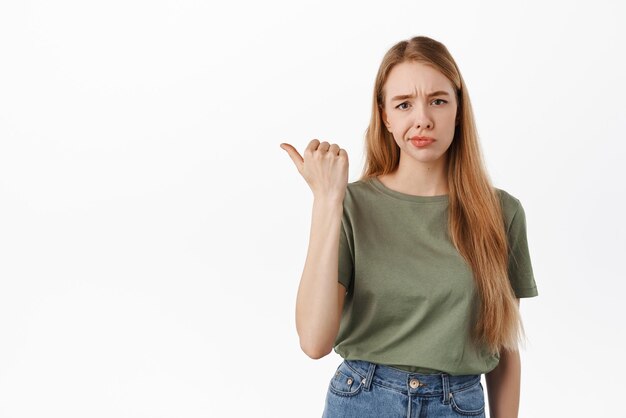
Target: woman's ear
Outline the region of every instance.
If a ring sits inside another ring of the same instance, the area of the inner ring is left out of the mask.
[[[389,122],[387,121],[387,117],[386,113],[384,109],[382,109],[382,118],[383,122],[387,128],[388,131],[391,132],[390,128],[391,126]]]

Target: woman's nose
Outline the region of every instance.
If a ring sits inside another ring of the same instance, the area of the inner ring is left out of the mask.
[[[432,120],[425,105],[416,105],[414,108],[414,127],[419,130],[420,129],[428,129],[432,128]]]
[[[415,128],[419,130],[420,129],[428,129],[432,128],[432,123],[428,121],[422,120],[415,122]]]
[[[421,112],[417,111],[415,116],[414,123],[414,127],[419,130],[420,129],[428,129],[432,128],[433,123],[431,118],[424,112]]]

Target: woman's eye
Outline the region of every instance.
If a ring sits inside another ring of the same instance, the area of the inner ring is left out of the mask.
[[[407,105],[408,107],[408,102],[404,102],[395,107],[401,110],[405,110],[407,109],[406,107],[402,107],[403,105]],[[447,103],[447,101],[442,99],[436,99],[432,101],[434,102],[432,103],[437,102],[444,102],[441,104]]]

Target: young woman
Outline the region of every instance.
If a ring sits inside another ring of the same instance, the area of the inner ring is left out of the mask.
[[[312,139],[301,156],[290,144],[281,143],[314,193],[310,244],[296,300],[296,325],[303,351],[316,360],[334,350],[343,358],[328,386],[323,417],[485,417],[485,398],[480,376],[485,372],[491,417],[512,418],[518,415],[521,370],[518,344],[524,334],[519,312],[519,298],[538,296],[527,245],[525,212],[518,198],[492,185],[482,161],[474,118],[467,89],[457,65],[443,43],[421,36],[397,43],[385,55],[376,76],[370,125],[366,132],[366,163],[360,180],[348,184],[348,155],[337,145]]]

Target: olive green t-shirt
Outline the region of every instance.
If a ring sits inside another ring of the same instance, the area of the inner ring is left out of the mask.
[[[345,359],[361,359],[409,371],[429,374],[443,372],[454,375],[487,373],[497,366],[500,357],[474,346],[470,340],[471,317],[478,301],[472,270],[452,243],[447,232],[448,195],[420,196],[405,194],[386,187],[376,177],[366,180],[359,180],[348,184],[343,204],[343,212],[339,243],[339,280],[347,289],[339,330],[334,345],[335,352]],[[538,296],[527,243],[525,213],[519,200],[504,190],[496,188],[500,196],[510,249],[508,272],[511,285],[518,298]]]

